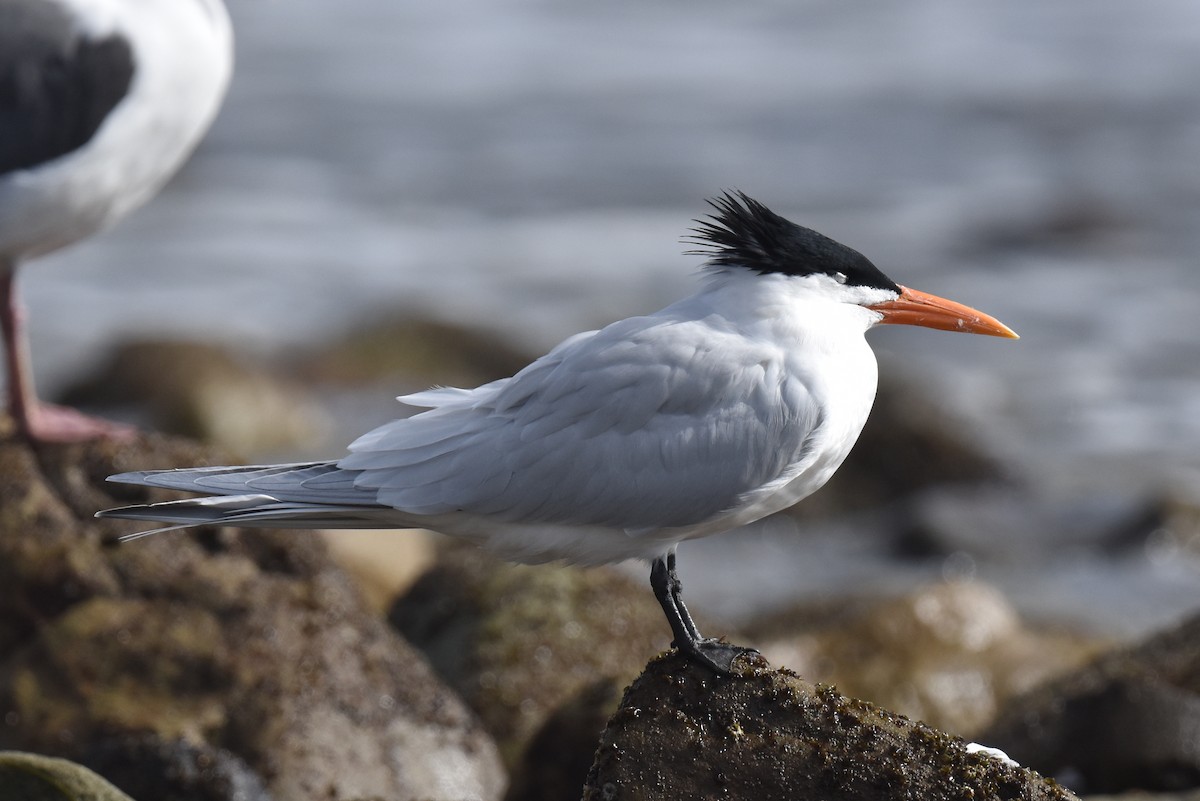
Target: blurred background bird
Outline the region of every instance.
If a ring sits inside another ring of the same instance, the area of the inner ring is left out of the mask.
[[[232,71],[231,25],[221,0],[0,0],[0,320],[5,346],[8,411],[19,433],[33,441],[70,441],[120,432],[118,426],[40,401],[35,390],[25,324],[16,285],[18,270],[25,262],[68,246],[113,224],[158,193],[192,151],[216,115]]]

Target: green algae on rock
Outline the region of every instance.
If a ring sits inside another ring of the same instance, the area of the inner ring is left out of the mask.
[[[309,532],[259,531],[236,532],[209,527],[118,545],[115,537],[130,530],[129,524],[93,520],[94,509],[169,494],[106,484],[104,476],[132,468],[208,463],[223,458],[212,450],[155,435],[124,442],[31,448],[17,441],[0,441],[0,603],[0,747],[33,750],[84,760],[123,738],[156,737],[166,749],[123,749],[121,761],[146,757],[143,769],[166,772],[218,753],[230,756],[274,797],[296,801],[349,801],[370,796],[429,799],[500,798],[506,779],[493,743],[459,699],[438,681],[424,659],[367,610],[345,574],[332,563],[319,537]]]
[[[102,777],[84,767],[64,759],[13,751],[0,751],[0,801],[132,801],[132,799]]]

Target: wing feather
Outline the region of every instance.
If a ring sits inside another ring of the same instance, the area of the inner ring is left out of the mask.
[[[505,523],[601,526],[639,532],[695,525],[736,507],[756,491],[793,476],[821,420],[806,384],[785,368],[787,355],[772,345],[717,330],[702,322],[654,318],[629,319],[594,334],[573,338],[512,378],[469,391],[437,390],[418,394],[430,410],[386,424],[358,439],[342,461],[238,468],[207,468],[126,474],[113,479],[224,496],[255,496],[273,499],[275,512],[295,520],[297,505],[321,505],[320,517],[330,517],[356,506],[365,514],[398,510],[404,518],[470,515]],[[244,516],[250,511],[232,502],[221,508]]]
[[[245,494],[247,486],[246,482],[260,476],[305,469],[325,463],[298,463],[277,465],[220,466],[138,471],[112,475],[107,480],[117,483],[133,484],[192,492],[215,492],[227,494]]]
[[[743,495],[781,477],[801,457],[818,418],[808,389],[782,369],[786,355],[774,346],[708,328],[704,322],[637,317],[566,342],[512,378],[473,391],[424,393],[421,402],[438,404],[429,411],[391,423],[358,439],[338,467],[356,472],[354,487],[377,492],[378,502],[415,514],[437,515],[463,512],[513,523],[548,523],[642,529],[691,525],[737,505]]]

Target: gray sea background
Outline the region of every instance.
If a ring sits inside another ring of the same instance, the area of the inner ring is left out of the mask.
[[[238,42],[236,75],[225,109],[194,159],[159,198],[109,233],[32,265],[22,273],[40,382],[51,395],[125,338],[184,337],[219,342],[269,357],[315,345],[396,310],[471,325],[538,352],[577,331],[660,307],[695,287],[698,263],[679,241],[708,198],[731,187],[862,251],[897,281],[986,309],[1022,334],[1019,343],[898,328],[870,334],[880,359],[920,376],[1032,488],[1028,506],[1118,518],[1165,489],[1200,495],[1200,336],[1200,4],[1190,0],[914,0],[908,3],[766,2],[622,2],[318,0],[229,0]],[[1130,552],[1111,554],[1018,522],[990,559],[964,552],[941,560],[897,561],[876,536],[880,511],[806,531],[786,520],[684,547],[679,558],[693,603],[733,618],[778,602],[850,591],[886,593],[946,575],[975,577],[999,584],[1026,614],[1130,636],[1170,622],[1200,603],[1200,559],[1165,534]],[[332,456],[371,420],[355,417],[340,441],[314,443],[314,453]]]

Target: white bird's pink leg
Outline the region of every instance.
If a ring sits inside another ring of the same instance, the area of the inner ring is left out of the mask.
[[[89,416],[70,408],[41,403],[36,396],[24,324],[24,313],[18,297],[15,278],[16,268],[14,264],[0,264],[0,331],[3,335],[6,365],[7,408],[20,435],[33,442],[75,442],[106,438],[123,438],[131,436],[136,431],[132,427]]]

